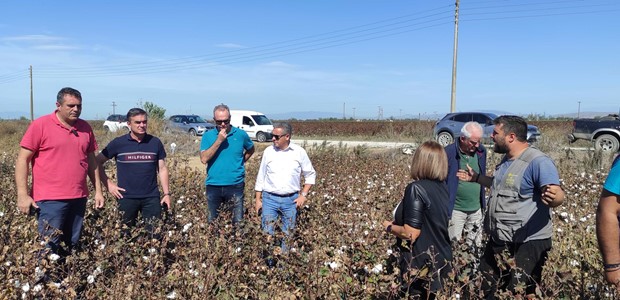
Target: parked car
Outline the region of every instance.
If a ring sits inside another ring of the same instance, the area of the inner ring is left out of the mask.
[[[216,127],[214,124],[209,123],[201,117],[197,115],[172,115],[169,119],[164,129],[167,132],[175,131],[180,132],[184,132],[194,136],[199,135],[203,135],[207,131]]]
[[[616,114],[611,114],[607,116],[599,118],[582,118],[574,120],[572,132],[568,135],[569,141],[571,143],[579,139],[585,139],[593,142],[595,149],[607,152],[618,152],[620,148],[620,116]]]
[[[466,122],[475,121],[479,123],[483,128],[483,141],[489,142],[494,128],[493,120],[498,117],[496,114],[485,112],[460,112],[456,113],[449,113],[436,123],[433,130],[435,138],[441,145],[446,146],[454,142],[456,138],[460,137],[462,127]],[[539,138],[541,134],[537,127],[533,125],[528,125],[527,140],[529,143],[533,143]]]
[[[231,110],[231,125],[239,128],[243,130],[248,134],[250,138],[256,140],[259,142],[271,141],[272,137],[271,133],[273,129],[272,121],[263,114],[259,112],[254,111],[240,110]]]
[[[122,130],[129,131],[129,127],[127,123],[127,120],[126,115],[116,114],[111,114],[106,120],[103,124],[103,128],[108,132],[115,132],[122,129]]]

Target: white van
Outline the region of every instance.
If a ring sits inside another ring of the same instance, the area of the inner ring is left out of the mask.
[[[231,125],[239,128],[243,130],[248,134],[251,139],[255,139],[259,142],[263,142],[271,140],[271,133],[273,129],[272,122],[263,114],[259,112],[254,111],[242,110],[230,110],[231,116]]]

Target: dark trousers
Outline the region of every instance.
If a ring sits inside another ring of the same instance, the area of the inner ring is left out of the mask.
[[[207,185],[206,190],[208,209],[208,221],[211,222],[218,217],[220,210],[231,210],[233,220],[233,224],[236,224],[243,219],[244,205],[244,191],[245,183],[240,183],[235,185],[221,186]]]
[[[141,214],[144,221],[146,230],[152,238],[155,233],[154,223],[161,218],[161,212],[162,210],[159,197],[147,197],[145,198],[123,198],[118,200],[119,210],[122,215],[122,223],[128,227],[132,227],[136,225],[136,221],[139,213]],[[124,233],[128,233],[127,228]]]
[[[61,255],[65,254],[77,246],[81,235],[87,200],[86,198],[77,198],[79,199],[57,200],[45,200],[36,202],[39,207],[37,216],[38,222],[38,230],[43,240],[47,242],[47,246],[54,253]],[[67,249],[62,247],[60,243],[64,243]]]
[[[523,243],[498,243],[490,239],[487,243],[486,248],[480,263],[480,268],[483,278],[482,290],[485,292],[485,299],[495,299],[495,294],[498,289],[510,291],[514,294],[524,294],[515,290],[519,283],[524,283],[526,287],[526,294],[535,294],[536,284],[540,282],[542,269],[552,245],[551,239],[533,240]],[[514,258],[514,267],[505,259]],[[504,266],[505,268],[500,269],[500,265]],[[499,255],[498,259],[495,255]]]

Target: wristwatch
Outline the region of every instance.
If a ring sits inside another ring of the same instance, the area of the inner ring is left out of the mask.
[[[392,224],[388,225],[386,228],[386,232],[390,233],[392,230]]]
[[[306,192],[301,192],[301,194],[303,197],[307,197],[308,193]]]

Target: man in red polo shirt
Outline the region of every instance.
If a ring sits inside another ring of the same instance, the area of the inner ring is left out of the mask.
[[[77,245],[80,237],[89,192],[86,180],[87,174],[95,187],[95,208],[103,208],[104,201],[94,152],[98,147],[91,127],[86,121],[79,119],[82,108],[82,98],[80,92],[72,88],[66,87],[58,92],[55,112],[41,117],[31,123],[20,143],[21,148],[16,161],[15,176],[18,197],[17,204],[19,211],[27,215],[33,207],[37,213],[38,230],[43,240],[47,241],[47,247],[57,254],[66,255]],[[32,189],[28,190],[29,165],[32,167]],[[57,229],[63,234],[56,234]]]

